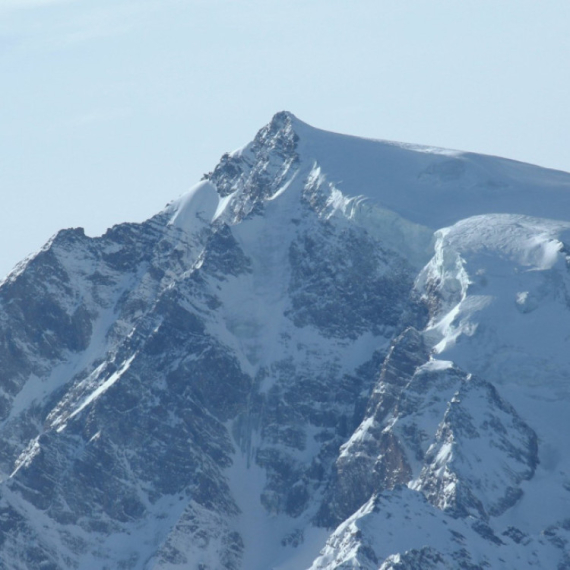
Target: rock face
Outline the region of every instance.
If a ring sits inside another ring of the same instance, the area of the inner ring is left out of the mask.
[[[278,113],[247,147],[227,156],[186,195],[143,224],[121,224],[92,239],[80,229],[60,231],[40,252],[17,267],[0,287],[0,569],[267,570],[338,569],[570,568],[570,493],[568,331],[570,327],[570,260],[564,240],[570,226],[570,175],[490,157],[335,135],[309,127],[288,113]]]

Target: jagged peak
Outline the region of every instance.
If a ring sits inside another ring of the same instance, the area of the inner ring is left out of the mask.
[[[205,176],[205,180],[209,180],[215,185],[220,196],[225,197],[247,187],[245,194],[256,201],[259,197],[266,197],[272,194],[282,180],[291,165],[299,160],[297,149],[299,139],[298,128],[304,124],[288,111],[283,111],[276,114],[269,123],[259,130],[252,142],[237,151],[224,154],[214,171]]]
[[[276,113],[271,120],[269,124],[278,128],[285,125],[292,125],[297,122],[299,122],[298,118],[292,113],[288,111],[284,110]]]
[[[275,114],[267,126],[275,130],[286,128],[291,128],[296,131],[303,129],[311,129],[316,130],[316,128],[301,120],[294,114],[289,111],[283,110]]]
[[[264,148],[268,150],[276,150],[288,153],[294,150],[299,139],[299,126],[305,124],[300,121],[291,113],[287,111],[281,111],[273,116],[270,122],[261,129],[258,132],[254,139],[252,147],[257,150]]]

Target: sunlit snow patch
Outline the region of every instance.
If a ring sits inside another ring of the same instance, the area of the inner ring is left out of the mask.
[[[168,224],[187,231],[196,231],[210,224],[217,212],[220,200],[215,185],[208,181],[203,181],[193,187],[183,196],[168,207],[173,214]]]

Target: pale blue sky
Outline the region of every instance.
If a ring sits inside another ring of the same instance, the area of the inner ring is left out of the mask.
[[[247,143],[275,112],[286,109],[312,125],[338,132],[494,154],[569,171],[570,93],[570,1],[537,0],[286,0],[0,0],[0,274],[5,274],[20,258],[37,249],[61,227],[83,226],[92,236],[121,221],[141,221],[159,210],[215,166],[221,154]]]

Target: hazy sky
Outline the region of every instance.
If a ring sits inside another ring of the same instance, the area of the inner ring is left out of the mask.
[[[570,171],[570,1],[564,0],[185,0],[0,0],[0,275],[5,274],[21,258],[40,247],[58,228],[83,226],[90,235],[102,234],[106,227],[124,221],[141,221],[159,210],[214,167],[222,153],[246,144],[277,110],[288,110],[315,127],[369,137],[427,144],[498,155]]]

